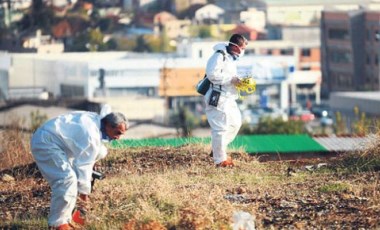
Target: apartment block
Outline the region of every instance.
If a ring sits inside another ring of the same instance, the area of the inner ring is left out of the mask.
[[[380,44],[379,40],[380,22],[380,12],[364,10],[356,10],[352,11],[325,11],[322,13],[321,28],[321,50],[322,56],[321,61],[322,67],[323,87],[324,91],[330,92],[343,91],[364,91],[379,90],[379,62]]]
[[[380,11],[370,11],[365,13],[365,51],[366,55],[365,60],[365,78],[364,80],[365,84],[365,88],[372,90],[376,90],[376,91],[380,90],[380,70],[379,66],[380,52]]]

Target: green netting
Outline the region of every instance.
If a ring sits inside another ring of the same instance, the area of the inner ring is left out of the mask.
[[[188,138],[160,138],[138,139],[128,139],[113,141],[110,145],[115,148],[136,147],[152,147],[169,146],[176,147],[188,144],[202,144],[202,143],[206,144],[210,142],[210,138],[203,138],[192,137]]]
[[[240,149],[249,153],[281,153],[304,152],[322,152],[329,151],[307,135],[244,135],[242,136],[237,136],[233,142],[229,146],[230,149]],[[169,146],[176,147],[188,144],[210,144],[210,138],[205,138],[191,137],[189,138],[161,138],[139,139],[129,139],[113,141],[111,147],[115,148],[138,147],[152,147]]]
[[[280,153],[303,152],[324,152],[329,151],[317,142],[313,139],[307,135],[248,135],[246,136],[237,136],[233,142],[230,145],[231,148],[241,148],[245,151],[249,153]]]

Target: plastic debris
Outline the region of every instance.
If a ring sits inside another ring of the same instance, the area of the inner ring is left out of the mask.
[[[255,218],[250,214],[247,212],[241,211],[237,211],[239,212],[234,212],[233,217],[233,224],[232,226],[233,230],[255,230],[255,221],[254,223]]]

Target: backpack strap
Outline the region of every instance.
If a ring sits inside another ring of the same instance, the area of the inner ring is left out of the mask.
[[[222,50],[217,50],[216,53],[221,53],[223,56],[223,61],[225,61],[226,57],[225,56],[225,52]],[[222,86],[220,85],[219,84],[219,89],[222,90]],[[215,84],[211,83],[212,87],[213,87],[213,85]]]
[[[220,53],[223,55],[223,61],[225,61],[225,52],[222,50],[218,50],[215,52]]]

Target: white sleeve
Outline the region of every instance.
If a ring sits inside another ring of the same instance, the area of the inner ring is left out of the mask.
[[[228,60],[224,60],[225,58],[222,53],[215,52],[210,58],[208,61],[206,68],[206,74],[208,78],[213,84],[222,85],[229,84],[231,81],[232,77],[226,70],[225,72],[226,65],[226,61]]]
[[[91,192],[91,181],[92,177],[93,167],[96,161],[97,156],[100,151],[100,147],[99,142],[101,141],[96,141],[96,140],[90,137],[89,136],[88,143],[89,143],[87,147],[83,149],[82,150],[77,156],[73,162],[73,166],[77,174],[78,186],[78,192],[82,194],[90,194]]]
[[[78,152],[75,154],[75,158],[73,162],[73,167],[77,173],[78,187],[78,192],[82,194],[90,194],[91,190],[91,181],[92,177],[93,167],[99,154],[101,150],[102,143],[100,138],[101,134],[99,129],[94,122],[90,119],[84,119],[83,122],[82,133],[82,137],[75,140]]]

